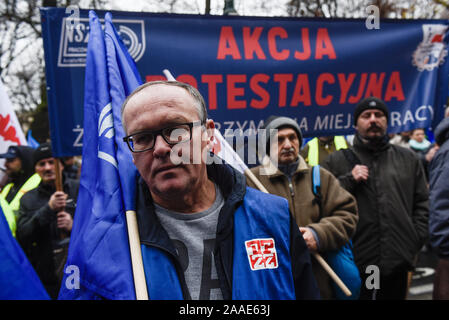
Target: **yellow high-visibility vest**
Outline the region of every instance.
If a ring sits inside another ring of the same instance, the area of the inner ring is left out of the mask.
[[[311,166],[315,166],[319,164],[319,142],[317,137],[316,137],[307,143],[309,147],[308,154],[308,164]],[[347,144],[345,139],[344,136],[335,136],[334,138],[334,142],[336,149],[336,150],[345,149],[347,148]]]
[[[10,207],[6,200],[1,196],[0,197],[0,205],[8,223],[10,229],[14,237],[16,236],[16,217]]]
[[[5,199],[6,199],[6,197],[10,190],[14,184],[12,183],[10,183],[8,184],[3,187],[1,192],[0,195],[1,196]]]
[[[11,201],[9,204],[10,209],[16,214],[16,212],[18,212],[20,204],[20,200],[23,195],[27,192],[35,188],[39,185],[41,181],[41,177],[36,173],[35,173],[24,183],[15,196]],[[10,183],[4,187],[0,195],[2,198],[6,199],[7,196],[9,192],[13,185],[13,183]]]

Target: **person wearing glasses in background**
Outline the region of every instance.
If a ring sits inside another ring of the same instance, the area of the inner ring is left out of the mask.
[[[122,107],[122,124],[127,135],[124,139],[132,153],[134,163],[140,174],[137,190],[137,202],[136,207],[144,268],[150,299],[195,299],[200,300],[243,299],[319,299],[319,293],[311,268],[310,254],[294,220],[290,217],[287,200],[246,187],[246,177],[207,151],[212,149],[214,122],[207,118],[206,106],[200,93],[190,85],[174,81],[154,81],[140,86],[126,99]],[[205,161],[205,153],[214,161]]]

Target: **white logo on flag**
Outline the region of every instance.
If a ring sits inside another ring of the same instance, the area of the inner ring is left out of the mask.
[[[110,102],[109,104],[105,106],[102,110],[100,114],[99,121],[99,126],[98,130],[99,132],[99,136],[102,136],[104,132],[106,132],[105,137],[110,138],[114,137],[113,118],[112,110],[112,106]]]
[[[115,131],[113,127],[113,121],[112,106],[109,102],[102,110],[100,114],[99,119],[98,127],[99,137],[105,137],[111,140],[115,135]],[[108,162],[114,166],[114,167],[118,168],[116,160],[113,156],[105,152],[98,150],[98,157]]]

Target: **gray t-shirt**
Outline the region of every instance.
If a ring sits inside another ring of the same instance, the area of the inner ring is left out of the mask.
[[[181,213],[168,210],[155,204],[155,211],[162,225],[167,232],[177,251],[184,273],[188,289],[193,300],[222,300],[223,298],[218,279],[213,252],[215,244],[216,234],[219,213],[224,203],[224,199],[219,189],[215,184],[216,198],[212,206],[204,211],[196,213]]]

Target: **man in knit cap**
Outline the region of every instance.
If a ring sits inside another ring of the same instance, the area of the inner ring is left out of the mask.
[[[250,169],[270,193],[284,197],[289,201],[289,208],[299,227],[309,249],[313,252],[325,253],[331,250],[336,250],[350,240],[355,231],[357,220],[357,209],[355,199],[345,189],[341,187],[337,179],[325,169],[320,168],[321,186],[321,207],[316,201],[312,184],[312,171],[300,154],[300,149],[302,142],[302,135],[299,126],[293,119],[285,117],[269,117],[265,123],[267,156],[262,166]],[[335,295],[332,289],[330,277],[317,261],[312,259],[312,268],[320,290],[321,298],[326,299],[334,299]],[[252,187],[257,188],[248,178],[247,184]]]
[[[327,158],[323,165],[337,177],[344,188],[353,194],[357,200],[359,220],[353,242],[354,258],[362,277],[361,299],[405,299],[407,292],[408,272],[413,269],[416,258],[428,235],[428,192],[425,175],[421,162],[413,151],[391,144],[387,134],[389,112],[385,103],[376,97],[369,97],[359,103],[354,112],[354,122],[356,131],[353,147],[335,152]],[[375,281],[376,275],[366,270],[378,270],[377,275],[379,281]]]
[[[56,190],[56,163],[58,159],[53,157],[50,143],[43,143],[33,152],[33,161],[35,170],[42,180],[37,187],[27,193],[21,198],[17,226],[17,239],[40,278],[51,298],[56,299],[59,291],[62,277],[62,268],[65,262],[68,246],[68,242],[73,224],[73,216],[75,211],[79,182],[63,176],[62,183],[63,190]]]

